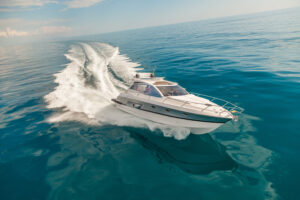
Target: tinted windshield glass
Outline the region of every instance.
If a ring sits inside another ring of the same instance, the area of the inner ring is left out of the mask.
[[[188,93],[181,87],[177,85],[172,85],[174,86],[157,86],[157,87],[161,92],[164,96],[176,96],[187,95]]]
[[[145,83],[135,82],[131,87],[130,89],[135,90],[146,95],[157,97],[161,97],[160,93],[152,86],[148,84]]]

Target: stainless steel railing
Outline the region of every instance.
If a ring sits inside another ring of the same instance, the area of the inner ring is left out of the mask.
[[[207,95],[196,93],[189,93],[199,97],[204,98],[214,103],[215,104],[201,103],[202,102],[185,101],[173,98],[171,98],[167,96],[160,102],[164,103],[169,100],[170,101],[176,101],[183,104],[179,105],[180,107],[184,107],[187,105],[195,104],[202,105],[205,107],[199,112],[208,111],[213,112],[221,116],[222,113],[226,112],[227,114],[225,117],[229,116],[233,114],[241,114],[244,110],[244,109],[230,102],[223,99]],[[135,92],[134,93],[137,97],[140,96],[146,97],[147,99],[151,99],[152,97],[153,96],[144,95],[143,93]],[[220,112],[218,112],[215,110],[213,110],[213,108],[221,107],[225,109],[224,110]]]
[[[193,95],[207,99],[212,102],[218,105],[231,112],[232,113],[236,113],[240,114],[245,111],[244,110],[244,109],[230,102],[223,99],[207,95],[196,93],[191,93],[189,94],[193,94]]]

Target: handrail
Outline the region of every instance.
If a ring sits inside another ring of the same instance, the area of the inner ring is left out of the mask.
[[[238,113],[240,114],[244,112],[244,109],[226,100],[219,98],[203,94],[195,93],[189,93],[194,95],[196,96],[204,98],[202,97],[204,97],[210,101],[217,104],[217,102],[213,102],[216,100],[225,103],[222,105],[218,105],[220,106],[231,112],[232,111],[236,111],[233,113]]]
[[[218,113],[220,115],[225,112],[228,112],[228,115],[237,114],[241,114],[244,110],[244,109],[230,102],[223,99],[207,95],[196,93],[188,93],[200,97],[204,97],[208,100],[214,103],[216,105],[211,104],[203,103],[198,102],[184,101],[166,96],[168,98],[163,99],[162,102],[163,103],[168,100],[173,100],[180,102],[182,102],[182,105],[179,107],[183,107],[186,105],[191,103],[196,104],[207,106],[201,110],[202,113],[205,109],[206,110],[217,113],[218,112],[213,111],[208,108],[217,107],[221,107],[225,109],[224,111]],[[222,105],[220,105],[213,101],[219,101],[225,103]],[[136,96],[140,96],[141,93],[135,92]],[[146,95],[142,95],[148,97],[148,99],[151,99],[151,96]],[[126,92],[127,94],[127,91]]]

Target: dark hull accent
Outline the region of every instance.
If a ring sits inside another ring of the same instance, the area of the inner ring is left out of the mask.
[[[182,111],[164,107],[153,104],[148,103],[137,100],[131,99],[126,99],[121,97],[117,97],[119,98],[112,100],[115,102],[119,104],[125,105],[133,108],[149,112],[166,116],[181,119],[195,121],[203,122],[218,123],[226,123],[226,122],[231,120],[230,118],[210,117],[212,116],[201,115],[190,113]]]

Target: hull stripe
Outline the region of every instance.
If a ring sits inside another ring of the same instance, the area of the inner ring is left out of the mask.
[[[117,99],[112,99],[113,102],[126,106],[139,110],[141,110],[147,112],[153,113],[166,116],[173,118],[184,119],[182,120],[197,121],[201,122],[216,123],[225,123],[228,121],[224,122],[218,122],[210,121],[200,120],[190,119],[174,116],[173,116],[161,113],[156,112],[143,109],[139,108],[132,107],[122,103],[122,102],[115,100]],[[230,121],[230,119],[227,120]]]

